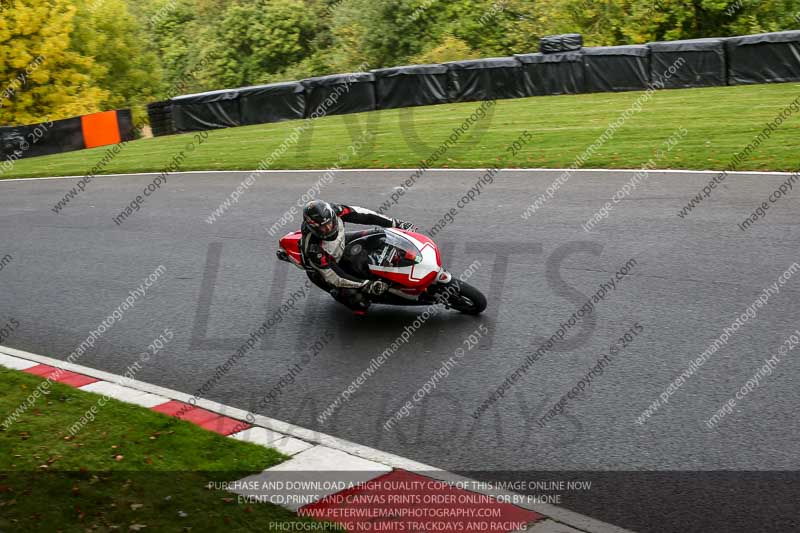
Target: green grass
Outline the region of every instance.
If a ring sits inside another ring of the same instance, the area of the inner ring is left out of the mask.
[[[50,392],[6,430],[0,424],[0,531],[128,532],[143,526],[142,531],[278,531],[270,522],[285,524],[300,520],[295,514],[270,504],[243,505],[237,503],[236,495],[207,487],[210,481],[232,481],[284,461],[286,457],[274,450],[224,437],[193,425],[146,409],[112,400],[99,409],[96,419],[71,438],[68,429],[101,397],[54,382]],[[0,368],[0,415],[3,419],[20,405],[42,380],[36,376]]]
[[[657,162],[659,168],[714,169],[724,168],[735,153],[743,149],[779,111],[800,95],[800,83],[743,86],[659,91],[585,164],[583,168],[639,168],[678,127],[687,128],[688,134],[668,155]],[[628,92],[539,97],[498,101],[493,115],[480,123],[488,127],[482,136],[467,135],[432,166],[447,168],[484,168],[493,164],[508,167],[566,167],[605,131],[606,127],[644,93]],[[341,159],[341,168],[413,168],[429,156],[480,103],[465,103],[325,117],[314,122],[313,134],[304,136],[270,167],[276,169],[328,168]],[[257,168],[259,162],[275,150],[301,122],[287,122],[212,131],[207,141],[188,154],[180,170],[247,170]],[[191,134],[132,141],[101,173],[161,171],[177,153],[193,140]],[[743,170],[795,170],[800,164],[800,118],[793,116],[739,167]],[[18,161],[13,169],[0,177],[27,177],[61,175],[84,175],[101,159],[107,148],[101,148]],[[374,147],[353,153],[349,148],[365,129],[375,133]],[[533,141],[514,157],[505,149],[526,129],[533,135]]]

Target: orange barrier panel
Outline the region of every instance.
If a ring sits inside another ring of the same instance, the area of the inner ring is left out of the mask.
[[[119,143],[121,140],[117,115],[117,111],[107,111],[84,116],[81,117],[82,129],[86,148],[90,148],[115,144]]]

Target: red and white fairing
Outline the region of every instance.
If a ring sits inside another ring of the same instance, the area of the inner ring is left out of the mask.
[[[279,240],[280,248],[286,252],[287,256],[291,263],[303,269],[300,248],[300,242],[303,234],[299,231],[295,231],[287,234]]]
[[[434,242],[425,235],[400,229],[390,228],[385,232],[395,234],[402,239],[410,241],[416,249],[406,252],[406,259],[416,260],[408,254],[419,254],[421,260],[411,265],[399,267],[369,265],[370,271],[383,278],[410,289],[423,289],[430,285],[442,271],[441,259],[438,248]]]
[[[443,270],[439,249],[430,238],[420,233],[394,228],[386,228],[387,240],[393,237],[402,243],[403,266],[392,266],[390,260],[379,260],[380,265],[371,263],[368,268],[376,276],[391,282],[394,288],[390,290],[398,295],[409,296],[418,295],[434,282],[438,281],[446,283],[450,281],[451,275]],[[280,240],[280,245],[286,252],[291,262],[302,268],[299,245],[301,232],[294,232],[287,235]],[[389,253],[398,253],[397,249],[392,249]]]

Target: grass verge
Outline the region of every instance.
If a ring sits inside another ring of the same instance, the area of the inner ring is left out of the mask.
[[[283,461],[286,457],[274,450],[224,437],[191,424],[133,405],[111,400],[99,409],[96,419],[71,438],[68,429],[101,397],[54,382],[49,393],[8,428],[0,427],[0,531],[96,532],[159,531],[278,531],[294,522],[312,522],[271,504],[239,505],[234,494],[208,487],[210,482],[235,480]],[[14,411],[42,381],[38,377],[0,367],[0,414],[3,418]]]
[[[651,158],[661,143],[680,127],[688,129],[688,135],[658,163],[658,168],[721,169],[761,131],[769,121],[800,94],[800,83],[758,85],[657,91],[582,167],[586,168],[638,168]],[[492,113],[431,166],[444,168],[485,168],[493,164],[511,168],[566,168],[644,93],[624,92],[539,97],[498,101]],[[463,103],[326,117],[317,120],[270,168],[277,169],[322,169],[338,165],[344,168],[416,168],[481,104]],[[300,121],[215,130],[204,143],[187,150],[193,136],[189,134],[133,141],[98,173],[158,172],[167,167],[172,159],[183,150],[186,156],[178,170],[253,170],[289,137]],[[742,170],[796,170],[800,143],[800,118],[792,116],[738,168]],[[86,175],[105,155],[107,147],[21,160],[0,178],[75,175]],[[533,135],[533,141],[513,156],[506,148],[526,129]],[[374,142],[362,142],[365,130],[374,134]]]

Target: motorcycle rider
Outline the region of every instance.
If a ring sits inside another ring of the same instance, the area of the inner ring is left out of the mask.
[[[351,309],[355,314],[364,315],[370,304],[368,295],[380,295],[388,289],[388,284],[379,280],[364,280],[358,279],[347,273],[337,264],[343,254],[346,245],[353,239],[366,235],[369,231],[344,232],[344,222],[367,225],[414,230],[414,224],[384,216],[373,211],[359,207],[328,203],[321,200],[314,200],[307,203],[303,210],[302,236],[300,246],[302,262],[311,281],[330,294],[339,302]]]

